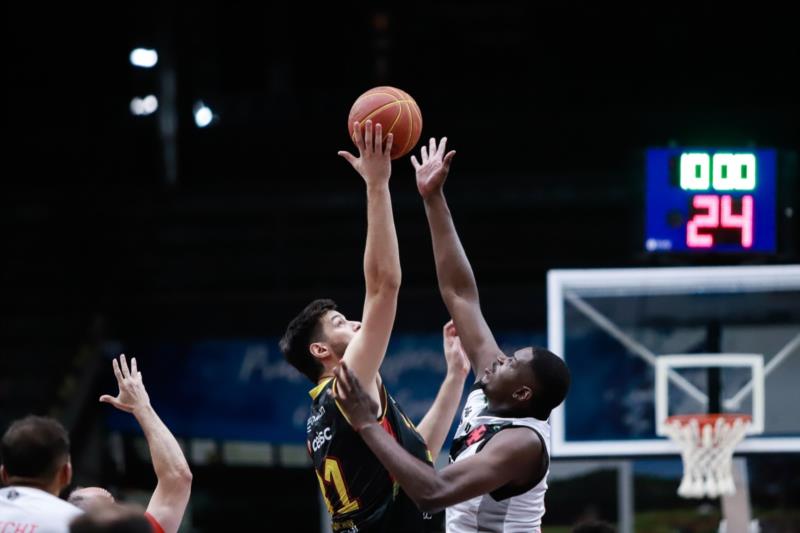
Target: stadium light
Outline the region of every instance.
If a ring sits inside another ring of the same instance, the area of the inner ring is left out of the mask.
[[[158,108],[158,99],[153,95],[148,95],[143,98],[135,97],[130,101],[130,110],[133,115],[140,116],[146,116],[154,113]]]
[[[156,50],[153,49],[137,48],[130,53],[130,61],[133,66],[144,68],[152,68],[158,63],[158,55]]]
[[[204,128],[211,124],[214,118],[212,110],[201,101],[196,103],[194,107],[194,118],[196,125],[200,128]]]

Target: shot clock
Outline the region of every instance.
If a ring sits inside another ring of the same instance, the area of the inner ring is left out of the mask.
[[[646,214],[645,247],[650,252],[697,252],[770,253],[776,250],[776,149],[651,148],[646,151]]]

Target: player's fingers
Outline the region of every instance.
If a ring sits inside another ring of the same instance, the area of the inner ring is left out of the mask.
[[[136,359],[134,356],[131,360],[131,375],[135,377],[137,376],[138,372]]]
[[[421,149],[421,155],[422,163],[423,165],[427,163],[428,159],[428,155],[427,150],[425,146],[424,145]]]
[[[431,137],[429,141],[429,156],[430,158],[434,157],[437,153],[437,146],[436,141],[434,137]]]
[[[350,388],[350,385],[347,379],[346,373],[342,365],[340,365],[333,370],[337,379],[337,388],[341,392],[348,392]]]
[[[413,154],[411,157],[411,161],[412,165],[415,170],[419,170],[420,166],[420,165],[415,156]]]
[[[365,126],[365,130],[364,141],[366,148],[367,153],[374,153],[373,134],[373,125],[371,120],[367,120]]]
[[[450,167],[453,159],[456,154],[455,150],[451,150],[445,157],[443,161],[445,168],[449,170]]]
[[[363,134],[360,122],[356,121],[354,124],[354,140],[356,145],[361,152],[365,152],[365,146]]]
[[[385,146],[384,149],[384,153],[387,154],[391,154],[391,151],[393,143],[393,133],[389,133],[386,138]]]
[[[437,150],[437,156],[441,158],[445,152],[447,141],[447,137],[443,137],[441,140]]]
[[[116,379],[120,384],[123,380],[123,376],[120,369],[117,359],[113,359],[112,364],[113,369]]]
[[[374,130],[374,151],[379,154],[382,154],[382,127],[381,123],[376,123]]]
[[[344,151],[339,151],[338,154],[339,156],[343,157],[346,161],[352,165],[355,165],[357,158],[348,152]]]
[[[117,398],[106,395],[102,395],[100,399],[101,402],[110,404],[116,408],[125,411],[129,411],[128,407],[124,404],[120,402]]]
[[[123,377],[128,378],[130,377],[130,373],[127,362],[125,354],[124,353],[120,355],[120,365]]]

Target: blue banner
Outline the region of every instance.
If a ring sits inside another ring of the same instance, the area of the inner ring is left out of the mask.
[[[308,392],[314,385],[286,362],[278,348],[278,338],[245,340],[210,340],[187,343],[168,343],[141,349],[140,353],[127,353],[129,358],[135,356],[153,406],[172,431],[179,437],[253,441],[275,443],[303,443],[310,402]],[[394,335],[381,368],[381,375],[388,389],[413,421],[419,422],[432,404],[446,372],[441,333],[414,335]],[[540,334],[512,334],[497,338],[506,353],[531,344],[544,345],[544,336]],[[109,413],[108,423],[111,430],[138,431],[135,419],[129,415],[115,410]],[[109,364],[109,377],[105,386],[110,394],[117,392]],[[470,374],[465,383],[465,392],[475,378]]]

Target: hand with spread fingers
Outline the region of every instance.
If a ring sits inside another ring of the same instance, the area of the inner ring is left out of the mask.
[[[359,151],[358,159],[347,151],[339,151],[338,154],[349,162],[353,167],[364,179],[368,185],[378,185],[387,183],[391,174],[391,161],[390,156],[394,134],[388,133],[384,143],[381,123],[373,125],[372,120],[367,120],[363,125],[358,122],[354,123],[353,135],[355,143]]]
[[[142,373],[138,371],[136,358],[132,358],[129,370],[125,354],[121,354],[119,360],[113,359],[113,369],[117,380],[119,391],[117,396],[103,395],[99,398],[100,402],[108,403],[121,410],[130,413],[137,411],[150,406],[150,400],[142,380]]]
[[[378,404],[367,393],[351,370],[347,366],[343,361],[334,371],[336,382],[333,390],[333,394],[353,428],[358,431],[369,425],[377,422],[375,414],[378,410]]]
[[[449,172],[452,161],[456,153],[453,149],[445,154],[447,142],[447,138],[445,136],[439,141],[438,146],[435,138],[431,138],[428,147],[422,146],[420,153],[421,162],[418,161],[416,157],[412,155],[411,161],[416,173],[416,180],[418,189],[421,196],[425,198],[442,191],[443,186]]]

